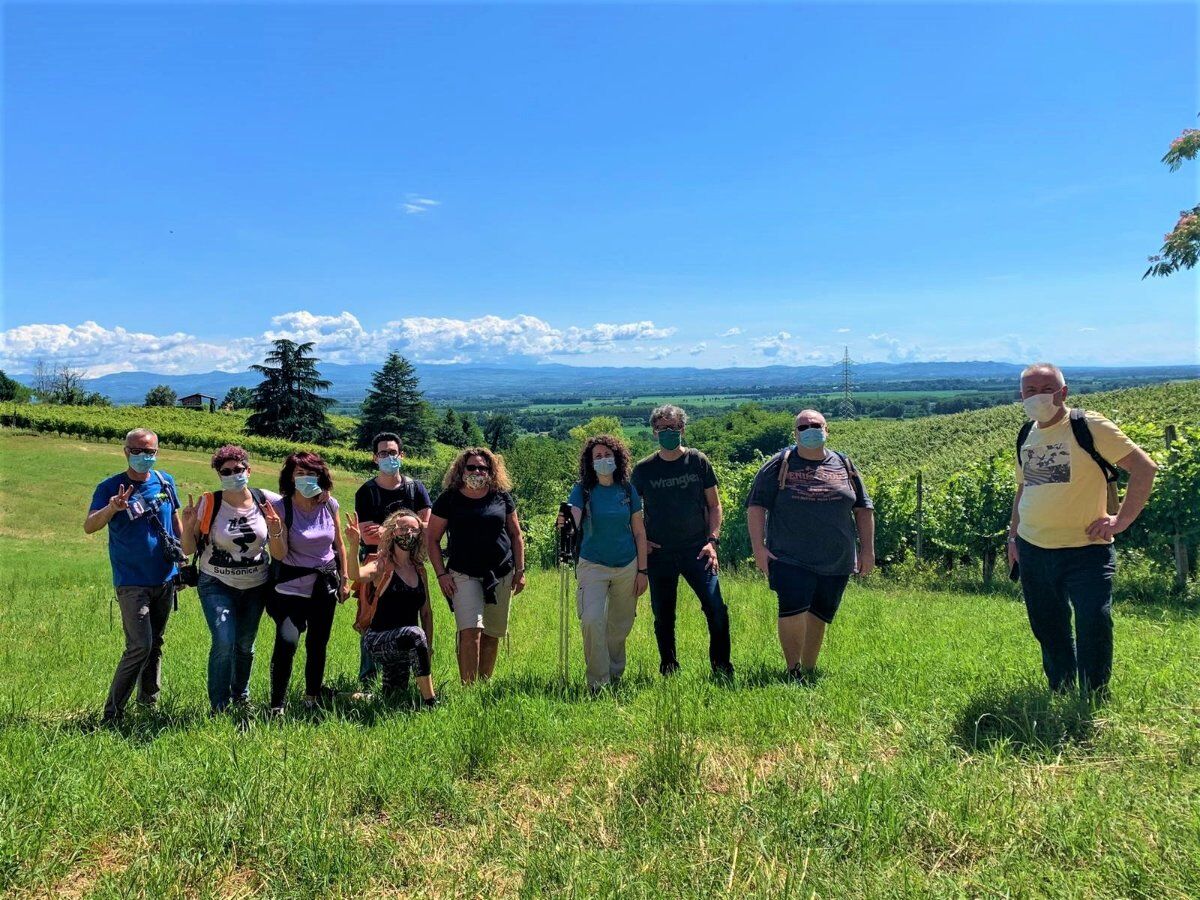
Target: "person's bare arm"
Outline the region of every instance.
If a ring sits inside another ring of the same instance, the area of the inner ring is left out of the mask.
[[[705,499],[707,507],[707,514],[708,536],[714,536],[719,537],[723,516],[722,508],[717,487],[713,486],[705,489]],[[696,557],[705,560],[707,568],[714,572],[718,569],[718,559],[717,548],[711,543],[706,542]]]
[[[765,576],[768,572],[769,561],[774,558],[767,548],[765,543],[767,514],[767,508],[751,504],[747,509],[747,527],[752,551],[756,565]]]
[[[512,591],[514,595],[518,594],[525,588],[525,552],[523,535],[521,531],[516,510],[508,515],[506,522],[506,529],[509,535],[512,547],[514,566],[514,575],[512,585]]]
[[[346,548],[341,531],[337,526],[337,518],[335,514],[334,542],[334,551],[338,566],[338,571],[343,575],[339,587],[338,598],[339,602],[343,602],[349,597],[351,589],[351,577],[348,567]],[[357,548],[355,548],[355,557],[357,560]]]
[[[1019,506],[1023,490],[1023,484],[1019,484],[1014,496],[1007,539],[1007,556],[1010,570],[1018,561],[1017,532],[1019,524]]]
[[[134,485],[128,485],[122,488],[118,488],[118,492],[111,497],[107,505],[91,512],[87,515],[83,526],[86,534],[92,534],[107,526],[115,515],[128,509],[128,502],[134,490]]]
[[[429,653],[432,657],[434,639],[432,606],[427,596],[424,604],[419,613],[421,623],[421,627],[425,634]]]
[[[637,567],[638,573],[635,578],[634,592],[636,597],[640,597],[645,591],[648,586],[648,576],[644,573],[648,566],[648,551],[644,523],[644,518],[642,512],[638,511],[631,516],[631,528],[635,542]]]
[[[447,599],[451,599],[457,590],[453,577],[449,574],[445,564],[441,546],[441,541],[448,524],[447,520],[439,516],[431,515],[426,531],[426,546],[427,554],[433,569],[439,588]]]
[[[1087,534],[1093,539],[1107,540],[1124,531],[1137,519],[1148,501],[1158,469],[1157,465],[1141,448],[1135,448],[1115,464],[1129,473],[1129,479],[1124,498],[1116,515],[1104,515],[1088,525]]]
[[[864,576],[869,574],[875,568],[875,547],[874,543],[875,527],[874,513],[872,508],[859,507],[854,509],[854,515],[858,537],[859,548],[858,561],[859,565],[857,574]]]

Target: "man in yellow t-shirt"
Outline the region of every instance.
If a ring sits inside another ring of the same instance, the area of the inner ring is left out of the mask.
[[[1042,650],[1043,668],[1053,691],[1066,691],[1078,681],[1084,692],[1106,693],[1112,667],[1113,629],[1111,614],[1112,582],[1115,571],[1114,536],[1128,528],[1142,511],[1149,496],[1158,466],[1110,421],[1090,411],[1076,424],[1065,402],[1068,391],[1061,369],[1046,362],[1026,367],[1021,376],[1022,405],[1032,421],[1016,462],[1018,483],[1008,535],[1009,566],[1019,563],[1020,578],[1030,624]],[[1130,473],[1124,500],[1114,514],[1107,510],[1108,485],[1105,471],[1075,437],[1078,425],[1085,427],[1100,458]],[[1072,635],[1072,606],[1076,632]]]

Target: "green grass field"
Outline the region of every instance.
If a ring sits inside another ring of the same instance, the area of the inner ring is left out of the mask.
[[[556,681],[557,575],[534,572],[529,590],[514,601],[511,639],[492,683],[464,690],[455,684],[451,620],[443,603],[436,604],[435,677],[445,704],[430,713],[345,701],[320,714],[292,713],[283,721],[207,717],[203,675],[209,640],[194,591],[186,591],[167,631],[163,704],[112,732],[94,726],[123,639],[109,618],[110,581],[103,535],[84,536],[81,525],[94,483],[121,466],[118,446],[0,432],[0,895],[15,897],[413,897],[478,895],[612,897],[1195,897],[1200,892],[1200,637],[1193,616],[1148,608],[1118,610],[1114,699],[1097,711],[1043,694],[1037,651],[1018,602],[998,597],[925,594],[873,582],[852,588],[830,633],[819,678],[804,687],[781,680],[772,598],[759,578],[727,582],[738,676],[732,688],[708,680],[703,618],[685,590],[680,614],[683,673],[667,682],[658,677],[648,604],[643,601],[630,645],[631,675],[613,696],[585,698],[577,635],[569,686]],[[358,659],[348,606],[336,622],[328,678],[348,688]],[[205,456],[164,451],[162,463],[187,493],[212,484]],[[263,700],[273,624],[263,620],[251,693]],[[348,501],[355,481],[345,475],[337,492]]]

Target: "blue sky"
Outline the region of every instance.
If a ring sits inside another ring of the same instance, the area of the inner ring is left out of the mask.
[[[7,5],[4,32],[4,301],[0,365],[25,372],[40,358],[93,371],[241,369],[272,335],[314,339],[326,360],[377,361],[393,346],[420,361],[543,359],[576,364],[747,365],[833,361],[847,344],[856,360],[1049,358],[1074,365],[1198,362],[1196,276],[1140,281],[1147,257],[1196,195],[1196,168],[1171,174],[1159,160],[1173,136],[1197,123],[1197,11],[1193,5],[902,4],[856,5]]]

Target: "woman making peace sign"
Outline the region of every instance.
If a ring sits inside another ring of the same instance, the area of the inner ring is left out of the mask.
[[[208,692],[212,712],[221,712],[232,702],[243,704],[249,700],[248,686],[253,659],[255,638],[265,605],[270,558],[282,560],[287,555],[287,537],[281,519],[272,504],[281,501],[276,493],[248,488],[250,468],[247,452],[239,446],[225,445],[212,456],[212,465],[220,477],[222,491],[204,494],[197,505],[190,499],[182,514],[184,553],[200,552],[198,593],[212,639],[208,665]]]

